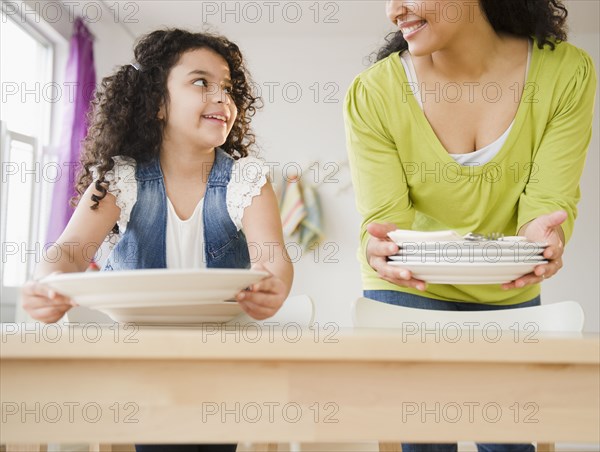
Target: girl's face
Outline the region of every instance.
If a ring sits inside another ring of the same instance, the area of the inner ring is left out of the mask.
[[[397,0],[388,0],[386,4],[386,11],[389,18],[399,28],[408,44],[410,53],[416,56],[428,55],[436,51],[445,49],[472,25],[481,19],[481,12],[478,0],[415,0],[411,1]]]
[[[180,144],[187,145],[203,150],[211,150],[224,144],[237,116],[237,108],[230,94],[232,86],[228,64],[222,56],[210,49],[203,48],[185,52],[170,72],[167,83],[169,98],[167,115],[162,107],[159,112],[159,118],[168,118],[164,133],[166,137]]]

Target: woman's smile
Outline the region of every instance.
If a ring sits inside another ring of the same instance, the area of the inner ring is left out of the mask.
[[[403,35],[404,39],[408,39],[412,37],[421,30],[427,26],[427,21],[423,20],[414,21],[406,22],[401,23],[399,20],[398,25]]]

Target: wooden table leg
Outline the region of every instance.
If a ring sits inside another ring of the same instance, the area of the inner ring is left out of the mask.
[[[384,443],[380,442],[379,445],[379,452],[401,452],[402,450],[401,443]]]

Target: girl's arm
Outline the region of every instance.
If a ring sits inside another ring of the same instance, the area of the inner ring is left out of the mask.
[[[101,195],[95,188],[93,182],[83,195],[66,228],[58,239],[43,256],[42,260],[36,265],[34,280],[25,284],[22,291],[22,301],[24,309],[35,319],[48,323],[57,322],[74,304],[68,297],[56,293],[37,281],[42,278],[52,273],[82,272],[86,270],[92,258],[119,218],[120,210],[113,195],[108,193],[105,198],[100,201],[97,210],[89,209],[94,202],[90,199],[92,194]]]
[[[267,181],[262,187],[260,195],[254,197],[251,204],[245,210],[242,220],[243,229],[247,239],[254,269],[265,269],[272,275],[252,286],[250,290],[238,293],[237,299],[244,311],[257,320],[269,318],[277,312],[289,294],[293,279],[293,267],[285,247],[279,210],[277,200],[271,184]]]
[[[39,279],[53,272],[82,272],[86,270],[91,260],[106,237],[119,219],[120,210],[113,195],[109,193],[100,201],[96,210],[90,208],[94,203],[91,198],[92,194],[101,196],[92,183],[83,195],[63,233],[52,246],[55,249],[44,254],[52,257],[59,256],[50,262],[42,260],[36,267],[34,279]]]

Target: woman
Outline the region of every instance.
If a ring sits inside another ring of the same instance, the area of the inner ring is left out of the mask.
[[[579,184],[591,136],[596,80],[593,62],[585,52],[565,42],[565,24],[567,12],[558,0],[402,1],[387,1],[387,16],[399,29],[378,54],[378,62],[355,78],[346,96],[345,115],[348,148],[358,209],[362,216],[360,258],[365,296],[382,302],[418,308],[448,310],[483,310],[540,305],[540,282],[555,275],[561,269],[563,248],[571,237],[580,197]],[[501,285],[430,285],[413,277],[410,271],[387,264],[387,257],[398,252],[398,247],[388,239],[386,233],[397,228],[427,231],[451,229],[463,234],[471,231],[524,236],[531,240],[550,243],[543,255],[549,262],[517,280]],[[479,445],[479,451],[534,451],[532,444]],[[456,445],[403,445],[403,451],[456,451]]]

